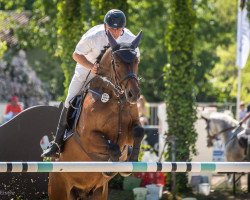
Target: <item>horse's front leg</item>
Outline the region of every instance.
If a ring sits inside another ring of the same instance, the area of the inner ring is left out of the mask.
[[[91,137],[89,141],[93,142],[92,143],[90,149],[92,149],[91,152],[96,152],[96,153],[101,155],[102,154],[108,155],[108,159],[106,160],[114,162],[115,161],[119,161],[119,159],[121,155],[121,153],[119,145],[112,142],[111,140],[107,139],[103,133],[95,131],[94,130],[91,134]],[[106,177],[112,177],[116,175],[118,173],[114,172],[103,172],[102,174]]]
[[[144,136],[144,128],[138,124],[132,127],[133,147],[131,148],[128,147],[128,156],[127,161],[137,162],[139,157],[140,149],[141,142]],[[119,172],[121,176],[126,177],[132,174],[130,173],[132,172]]]
[[[129,159],[129,161],[137,162],[138,160],[139,155],[140,151],[140,148],[141,142],[144,136],[144,128],[141,126],[137,124],[138,125],[133,126],[132,129],[133,145],[133,147],[131,155]]]

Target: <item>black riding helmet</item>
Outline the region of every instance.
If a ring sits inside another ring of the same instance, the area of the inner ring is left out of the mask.
[[[109,27],[114,28],[124,28],[126,24],[126,17],[124,13],[120,10],[116,9],[111,9],[113,10],[108,11],[104,18],[104,23],[108,25]]]

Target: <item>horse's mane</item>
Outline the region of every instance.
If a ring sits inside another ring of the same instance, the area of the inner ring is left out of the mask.
[[[96,62],[99,63],[100,63],[101,60],[103,56],[107,50],[110,46],[108,45],[106,46],[104,46],[102,51],[101,49],[101,52],[96,59]]]
[[[229,125],[234,126],[238,124],[239,122],[233,118],[233,117],[226,113],[218,112],[214,112],[210,114],[209,118],[212,119],[224,121]]]

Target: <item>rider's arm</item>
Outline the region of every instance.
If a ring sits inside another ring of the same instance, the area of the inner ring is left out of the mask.
[[[81,55],[75,52],[74,52],[72,56],[72,57],[76,62],[85,67],[89,69],[93,69],[91,68],[95,65],[93,64],[89,61],[87,59],[84,55]]]
[[[97,64],[94,64],[89,61],[86,57],[85,55],[86,55],[92,51],[92,39],[88,37],[83,36],[79,42],[78,43],[76,47],[74,53],[73,51],[72,57],[76,62],[85,67],[91,70],[92,73],[96,74],[97,72]]]

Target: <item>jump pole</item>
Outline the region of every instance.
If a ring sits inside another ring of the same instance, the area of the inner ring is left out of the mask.
[[[0,173],[11,172],[241,172],[250,173],[250,162],[0,162]]]

